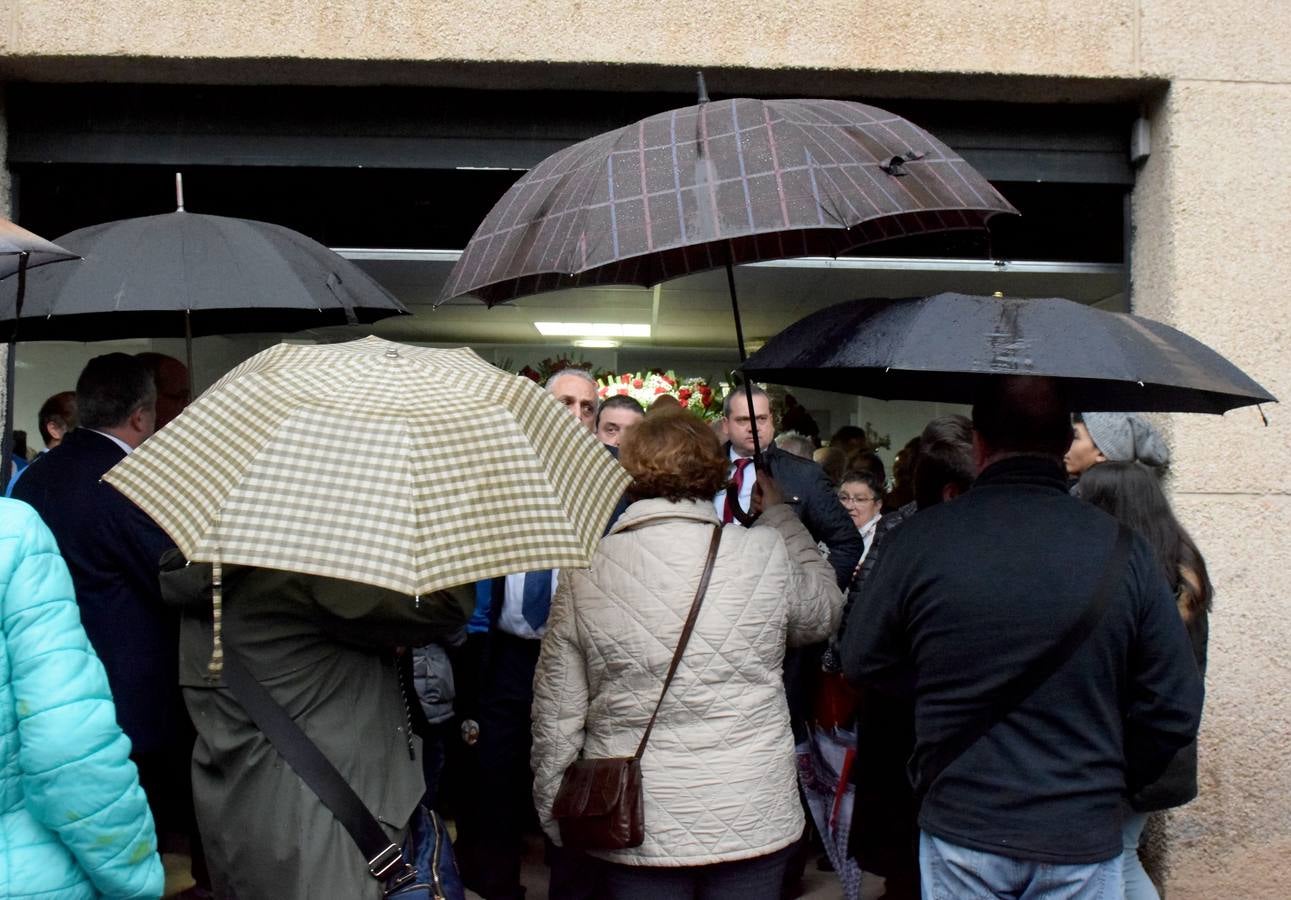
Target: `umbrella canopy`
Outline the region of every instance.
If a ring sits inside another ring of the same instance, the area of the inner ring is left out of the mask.
[[[18,226],[8,219],[0,217],[0,279],[6,279],[16,274],[13,286],[7,289],[11,298],[10,307],[16,314],[21,312],[26,293],[26,282],[31,268],[57,262],[77,260],[77,255]],[[12,334],[9,334],[5,368],[3,425],[0,434],[0,472],[7,481],[12,460],[13,428],[13,391],[15,380],[15,356]]]
[[[484,219],[451,273],[439,302],[470,293],[490,305],[542,291],[603,283],[651,285],[689,273],[731,264],[810,255],[835,256],[860,245],[918,233],[982,228],[992,215],[1017,211],[975,170],[933,136],[903,118],[874,107],[838,100],[777,100],[731,99],[666,112],[576,144],[549,157],[515,183]]]
[[[946,293],[924,298],[853,300],[813,313],[781,332],[747,360],[743,371],[752,378],[793,386],[821,388],[879,398],[971,403],[983,379],[1002,374],[1048,376],[1064,379],[1073,408],[1085,411],[1163,411],[1219,413],[1240,406],[1275,401],[1274,397],[1220,354],[1178,330],[1143,317],[1103,311],[1061,298],[1035,299],[984,297]]]
[[[48,263],[78,259],[77,254],[22,228],[6,218],[0,217],[0,279],[8,278],[18,271],[21,254],[27,254],[26,268],[31,269]]]
[[[372,338],[322,346],[281,344],[257,354],[228,373],[166,427],[106,474],[104,478],[151,515],[190,559],[281,569],[367,583],[414,595],[503,574],[560,566],[585,566],[629,477],[599,442],[550,395],[528,379],[498,370],[467,349],[441,350],[408,346]]]
[[[20,340],[84,340],[293,330],[335,324],[370,323],[408,310],[365,273],[321,244],[285,227],[257,221],[181,212],[115,221],[73,231],[57,239],[86,257],[78,266],[54,266],[29,273],[26,299],[19,316],[15,314],[15,293],[8,285],[0,285],[0,340],[16,334]]]

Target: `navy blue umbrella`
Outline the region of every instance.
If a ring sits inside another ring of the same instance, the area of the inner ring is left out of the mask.
[[[923,298],[854,300],[826,308],[787,327],[747,360],[742,370],[753,379],[879,398],[971,403],[985,380],[1000,375],[1050,376],[1063,380],[1072,408],[1087,411],[1154,411],[1222,413],[1235,407],[1277,401],[1270,393],[1216,351],[1172,327],[1138,316],[1104,311],[1061,298],[1030,299],[990,297],[945,293]]]

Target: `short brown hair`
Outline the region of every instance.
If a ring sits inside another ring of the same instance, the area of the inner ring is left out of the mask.
[[[726,485],[729,464],[716,437],[708,425],[689,413],[679,410],[671,413],[648,415],[628,431],[620,448],[620,462],[634,479],[627,491],[636,499],[662,498],[674,501],[689,499],[710,499]]]
[[[978,392],[972,411],[971,425],[989,454],[1006,453],[1042,455],[1060,460],[1071,445],[1073,434],[1069,408],[1062,383],[1056,379],[1039,376],[1005,375],[990,377]]]

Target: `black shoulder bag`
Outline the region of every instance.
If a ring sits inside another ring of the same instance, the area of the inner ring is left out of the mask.
[[[975,720],[926,754],[918,768],[918,781],[915,788],[916,807],[920,806],[936,779],[958,758],[1059,670],[1095,629],[1103,617],[1116,582],[1123,575],[1128,559],[1132,538],[1131,532],[1123,525],[1118,525],[1118,533],[1090,603],[1079,620],[1048,650],[1030,663],[1019,676],[1001,686],[990,700],[988,708]]]

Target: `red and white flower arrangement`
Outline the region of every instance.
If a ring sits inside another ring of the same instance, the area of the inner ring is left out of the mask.
[[[721,400],[704,380],[699,378],[679,379],[672,370],[666,372],[658,369],[643,373],[625,373],[600,379],[599,395],[602,400],[617,395],[630,397],[638,402],[644,409],[648,409],[660,396],[667,395],[674,397],[682,407],[706,420],[711,420],[720,417],[722,409]]]

